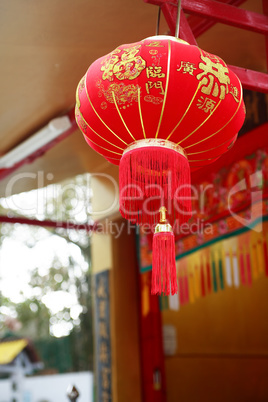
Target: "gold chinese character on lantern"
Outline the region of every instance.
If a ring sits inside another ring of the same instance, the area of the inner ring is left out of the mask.
[[[150,90],[153,88],[158,89],[160,89],[159,93],[163,95],[164,95],[164,92],[163,85],[162,81],[157,81],[153,82],[151,81],[147,81],[146,84],[145,83],[147,93],[150,94]]]
[[[183,71],[181,72],[185,74],[187,73],[193,76],[194,70],[196,70],[195,64],[193,63],[191,63],[187,61],[181,61],[181,64],[179,68],[177,68],[177,71]]]
[[[138,77],[145,67],[146,63],[144,59],[138,54],[140,50],[141,45],[137,45],[129,48],[116,49],[107,56],[101,63],[102,64],[101,71],[103,71],[102,79],[105,80],[114,81],[114,76],[119,80],[126,80],[124,79],[132,80]]]
[[[147,78],[151,78],[149,77],[156,78],[161,78],[165,77],[165,73],[162,73],[162,67],[160,66],[150,66],[146,68],[146,70]]]
[[[209,98],[201,96],[198,100],[197,107],[205,112],[205,113],[212,112],[217,102]]]
[[[161,41],[151,41],[150,43],[145,46],[150,47],[163,47],[163,45],[161,45]]]
[[[232,96],[233,96],[235,101],[238,103],[239,101],[239,95],[238,88],[232,85],[230,87],[230,91],[229,91]]]
[[[216,63],[220,63],[221,60],[224,63],[222,59],[219,59],[221,58],[217,56],[209,53],[206,51],[202,50],[203,57],[204,56],[208,58]]]
[[[198,67],[203,71],[196,76],[197,79],[200,80],[201,88],[201,92],[207,95],[211,95],[215,97],[219,97],[219,99],[223,100],[228,92],[228,84],[230,84],[230,79],[228,73],[228,68],[224,66],[219,62],[214,62],[208,57],[201,55],[202,62],[200,62]]]
[[[149,49],[149,54],[153,55],[152,56],[152,58],[156,57],[154,56],[158,54],[158,50],[156,49],[151,49],[150,51]]]

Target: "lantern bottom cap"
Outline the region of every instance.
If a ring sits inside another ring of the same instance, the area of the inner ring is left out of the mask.
[[[187,157],[186,153],[183,148],[179,145],[171,141],[163,139],[153,138],[147,138],[149,139],[144,139],[135,141],[128,145],[128,147],[124,150],[123,155],[124,156],[127,152],[131,151],[148,147],[158,147],[166,149],[169,149],[177,152],[183,156],[187,159]]]

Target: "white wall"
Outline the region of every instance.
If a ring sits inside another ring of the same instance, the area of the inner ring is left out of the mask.
[[[69,400],[66,395],[66,391],[69,385],[75,385],[80,394],[80,395],[76,402],[93,402],[93,374],[90,372],[80,372],[76,373],[72,373],[28,377],[25,378],[24,389],[24,395],[23,402],[68,402]],[[11,402],[11,385],[10,380],[0,380],[0,402]]]

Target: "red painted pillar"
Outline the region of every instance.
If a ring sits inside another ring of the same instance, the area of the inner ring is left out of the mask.
[[[166,386],[163,347],[161,313],[159,305],[159,297],[151,295],[150,291],[151,287],[151,271],[140,275],[140,285],[141,307],[140,323],[141,345],[141,364],[143,399],[144,402],[166,402]]]

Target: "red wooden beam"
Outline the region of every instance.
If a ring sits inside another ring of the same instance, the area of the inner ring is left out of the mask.
[[[191,13],[208,18],[210,18],[218,22],[244,29],[252,31],[263,34],[268,34],[268,17],[264,15],[260,14],[247,10],[242,9],[229,4],[223,4],[213,0],[182,0],[182,7],[185,12]]]
[[[180,22],[180,37],[192,45],[196,45],[197,47],[197,43],[194,35],[187,19],[182,9],[181,13]]]
[[[254,91],[265,93],[268,93],[268,74],[255,71],[252,70],[239,67],[230,65],[227,66],[237,75],[241,82],[243,86],[243,88],[248,89]]]
[[[183,11],[181,12],[180,25],[180,38],[186,41],[192,45],[197,45],[196,39],[195,38],[190,27],[186,17],[185,16]],[[167,22],[170,29],[170,31],[173,36],[175,35],[175,31],[177,15],[177,8],[173,7],[172,7],[168,4],[163,4],[162,9],[163,14]]]
[[[6,223],[15,224],[15,223],[31,225],[32,226],[36,226],[52,228],[74,229],[77,230],[85,230],[89,232],[97,230],[98,226],[98,224],[97,223],[91,224],[76,224],[72,222],[61,221],[43,220],[42,221],[35,219],[31,219],[23,217],[24,218],[18,217],[9,217],[1,215],[0,216],[0,223]]]
[[[181,24],[180,29],[180,37],[191,44],[196,45],[195,37],[183,12],[194,12],[199,15],[218,21],[220,19],[224,23],[242,28],[248,29],[249,24],[255,24],[255,26],[250,26],[252,31],[264,33],[268,36],[268,17],[263,15],[236,8],[228,4],[224,4],[209,0],[198,0],[192,1],[186,0],[182,0]],[[235,66],[228,66],[239,78],[244,88],[259,92],[268,93],[268,74],[263,73]],[[167,21],[172,35],[174,35],[175,31],[177,15],[177,3],[170,3],[169,0],[143,0],[146,2],[160,6]],[[231,14],[234,10],[236,11],[229,22],[227,22],[227,8]],[[264,11],[268,12],[267,0],[264,0]],[[225,13],[221,14],[221,9],[225,7]],[[245,21],[242,20],[236,21],[237,18],[245,18]],[[215,11],[215,15],[211,15]]]
[[[182,10],[187,13],[193,14],[214,20],[214,21],[244,29],[267,35],[268,33],[268,18],[267,16],[233,6],[233,5],[221,3],[213,0],[182,0]],[[171,7],[177,7],[176,2],[172,3],[168,0],[144,0],[145,2],[157,5],[162,7],[165,3]]]
[[[190,26],[195,37],[196,38],[205,32],[214,25],[215,25],[216,22],[207,18],[206,19],[198,17],[199,16],[194,15],[190,15],[188,18],[188,22]],[[237,7],[246,1],[247,0],[217,0],[221,2],[221,3],[225,3],[230,4]]]

